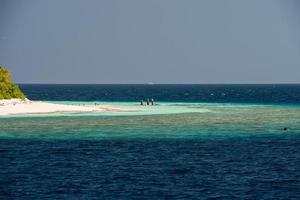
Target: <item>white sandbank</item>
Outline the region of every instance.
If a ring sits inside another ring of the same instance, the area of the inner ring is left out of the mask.
[[[94,113],[100,113],[111,112],[124,111],[124,110],[115,106],[97,105],[68,105],[52,103],[45,102],[39,101],[31,101],[27,99],[26,100],[16,99],[11,99],[9,100],[0,100],[0,116],[19,115],[45,114],[71,114]]]

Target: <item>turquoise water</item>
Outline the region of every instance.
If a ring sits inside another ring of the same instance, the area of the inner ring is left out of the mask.
[[[155,106],[141,106],[131,102],[117,102],[111,103],[105,102],[97,102],[97,104],[114,105],[127,111],[88,114],[38,115],[15,117],[3,117],[0,126],[0,138],[50,138],[61,139],[65,138],[80,139],[96,139],[119,138],[198,138],[213,137],[256,136],[270,134],[296,134],[300,133],[300,107],[296,106],[265,105],[216,103],[161,103]],[[92,105],[96,102],[70,102],[65,101],[60,103],[67,104]],[[290,130],[283,132],[284,126]]]

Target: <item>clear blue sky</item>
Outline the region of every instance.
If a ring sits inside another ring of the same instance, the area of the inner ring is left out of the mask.
[[[161,83],[300,83],[300,1],[294,0],[164,0],[9,0],[0,0],[0,64],[11,70],[17,83],[144,83],[148,82]]]

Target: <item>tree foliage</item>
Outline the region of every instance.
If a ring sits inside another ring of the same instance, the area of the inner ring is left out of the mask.
[[[13,83],[11,77],[10,72],[5,69],[4,67],[0,66],[0,100],[3,99],[9,99],[16,98],[25,99],[26,97],[17,85]]]

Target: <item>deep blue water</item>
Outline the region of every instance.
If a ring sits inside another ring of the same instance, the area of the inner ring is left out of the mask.
[[[131,140],[127,141],[117,140],[92,141],[78,140],[53,141],[21,140],[0,140],[0,179],[0,193],[3,198],[12,199],[124,199],[257,199],[299,199],[300,195],[300,153],[299,146],[300,138],[277,137],[273,138],[206,140]]]
[[[21,89],[25,92],[28,97],[33,100],[70,101],[140,101],[141,99],[152,98],[158,101],[181,102],[210,102],[261,103],[270,103],[289,104],[300,103],[300,84],[288,85],[279,85],[273,84],[275,85],[20,85]]]
[[[0,199],[300,199],[300,127],[299,122],[300,110],[289,106],[275,107],[230,107],[215,113],[195,113],[143,116],[69,117],[0,119],[0,181]],[[142,98],[153,97],[158,101],[252,103],[269,104],[284,104],[291,105],[300,103],[300,85],[20,85],[30,99],[42,100],[85,101],[138,101]],[[294,128],[288,132],[281,132],[281,122]]]

